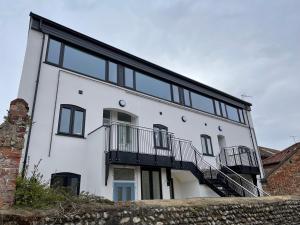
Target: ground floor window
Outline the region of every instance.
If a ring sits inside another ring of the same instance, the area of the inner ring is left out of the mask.
[[[141,184],[142,190],[142,198],[143,200],[152,199],[162,199],[162,191],[161,176],[161,172],[159,168],[142,168],[141,171],[141,178],[142,186]]]
[[[80,180],[81,176],[77,174],[64,172],[62,173],[55,173],[51,175],[51,179],[50,186],[53,187],[63,187],[67,189],[71,194],[78,195],[80,191]]]

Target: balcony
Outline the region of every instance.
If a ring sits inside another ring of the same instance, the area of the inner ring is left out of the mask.
[[[256,152],[253,150],[247,147],[243,146],[234,146],[230,147],[226,147],[222,149],[218,157],[218,159],[221,165],[229,167],[229,168],[237,173],[242,174],[249,174],[256,175],[260,173],[259,168],[258,160],[257,159]],[[224,166],[223,170],[226,170]]]

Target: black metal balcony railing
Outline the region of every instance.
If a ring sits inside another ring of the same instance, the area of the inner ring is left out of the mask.
[[[169,160],[171,165],[181,165],[184,163],[192,163],[202,175],[201,176],[206,180],[208,185],[213,185],[212,182],[217,180],[227,187],[233,190],[237,195],[255,197],[260,195],[260,190],[255,186],[256,190],[249,190],[243,186],[243,182],[242,179],[233,179],[217,168],[204,160],[203,155],[192,145],[191,141],[177,138],[176,139],[173,133],[160,130],[155,130],[148,128],[119,123],[113,123],[106,127],[106,151],[109,161],[117,162],[121,160],[119,156],[125,153],[130,154],[130,158],[136,157],[136,161],[139,161],[140,157],[147,155],[149,159],[154,160],[153,165],[155,165],[155,161],[160,157],[162,157],[164,161]],[[216,186],[214,191],[220,192]]]
[[[257,158],[256,153],[255,151],[247,147],[243,146],[235,146],[231,147],[226,147],[222,149],[218,157],[220,163],[229,167],[240,166],[255,167],[259,167]]]

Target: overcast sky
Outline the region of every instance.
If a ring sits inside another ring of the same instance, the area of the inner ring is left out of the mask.
[[[291,136],[295,135],[298,142],[300,138],[300,22],[300,0],[223,0],[190,0],[130,1],[99,1],[95,0],[43,1],[39,0],[13,1],[0,0],[0,97],[0,118],[5,115],[10,101],[16,97],[25,51],[30,11],[34,12],[83,33],[145,59],[238,97],[244,94],[252,97],[244,99],[253,103],[252,113],[259,145],[281,149],[293,143]]]

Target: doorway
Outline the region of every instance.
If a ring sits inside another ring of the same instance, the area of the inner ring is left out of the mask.
[[[162,199],[162,191],[161,176],[161,172],[159,168],[142,168],[141,171],[141,180],[142,186],[141,184],[142,192],[142,200],[157,199]]]

